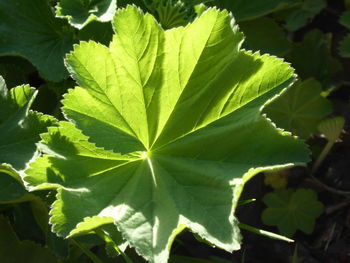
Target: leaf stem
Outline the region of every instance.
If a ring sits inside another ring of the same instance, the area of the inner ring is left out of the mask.
[[[112,247],[118,254],[122,256],[125,261],[125,262],[130,263],[135,263],[119,248],[110,236],[105,233],[105,232],[100,229],[95,229],[95,233],[103,239],[106,243],[111,245]]]
[[[97,256],[84,246],[74,239],[71,238],[70,240],[78,247],[83,251],[85,255],[89,257],[94,263],[105,263],[102,260],[97,257]]]
[[[330,140],[329,140],[314,164],[312,168],[311,174],[312,174],[318,169],[320,165],[323,161],[331,149],[335,142],[336,141]]]
[[[270,238],[284,241],[289,242],[293,242],[295,241],[284,236],[280,235],[264,230],[253,227],[242,223],[239,223],[239,227],[241,228],[259,235],[266,236]]]

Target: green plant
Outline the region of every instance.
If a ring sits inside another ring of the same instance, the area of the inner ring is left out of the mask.
[[[259,109],[266,101],[293,82],[293,70],[279,59],[239,50],[242,37],[235,26],[231,27],[228,13],[210,9],[188,27],[170,31],[163,31],[150,15],[143,15],[140,10],[130,6],[117,12],[113,23],[116,33],[109,48],[93,42],[82,42],[67,56],[66,63],[69,71],[80,87],[70,90],[63,101],[64,115],[82,131],[77,130],[71,123],[61,121],[58,128],[49,128],[48,133],[42,135],[41,150],[46,154],[34,161],[26,171],[25,181],[30,190],[57,189],[59,193],[51,211],[53,230],[60,235],[68,237],[88,232],[104,224],[114,223],[133,248],[150,262],[167,262],[171,242],[179,232],[187,227],[209,242],[229,251],[239,248],[240,236],[236,218],[232,216],[244,183],[255,174],[263,170],[289,166],[293,163],[301,163],[307,161],[307,152],[303,144],[287,134],[277,130],[264,118],[260,116]],[[144,35],[148,35],[148,41],[138,41]],[[236,72],[231,78],[226,77],[229,72]],[[229,138],[228,134],[235,134],[235,138]],[[287,144],[289,151],[282,150]],[[221,88],[217,90],[218,82]]]
[[[282,188],[304,179],[289,168],[297,164],[305,164],[309,159],[306,141],[314,152],[319,146],[316,128],[332,110],[330,103],[334,104],[338,115],[340,104],[335,99],[338,88],[348,84],[339,62],[343,60],[331,52],[343,36],[338,32],[334,38],[327,28],[314,27],[325,13],[336,12],[322,0],[217,1],[193,0],[117,0],[32,0],[0,0],[0,73],[6,81],[0,79],[0,161],[0,261],[7,263],[14,261],[74,263],[89,262],[110,263],[129,262],[172,262],[240,262],[227,256],[199,256],[185,238],[191,234],[177,235],[184,229],[190,230],[198,242],[230,251],[241,248],[240,229],[290,242],[288,238],[244,224],[236,218],[236,207],[258,199],[258,191],[246,201],[239,199],[245,183],[257,173],[264,172],[266,183],[275,188]],[[321,206],[312,190],[289,189],[271,192],[275,203],[297,206],[296,219],[304,208],[300,199],[309,197],[312,216],[304,222],[289,219],[294,228],[310,232]],[[245,250],[241,262],[255,254]],[[347,28],[345,12],[339,22]],[[270,55],[282,56],[292,64]],[[303,142],[291,135],[296,135],[308,140]],[[256,212],[250,217],[260,217]],[[216,7],[229,9],[219,11]]]

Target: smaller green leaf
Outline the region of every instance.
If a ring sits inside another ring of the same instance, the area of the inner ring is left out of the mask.
[[[350,11],[345,11],[347,12],[344,12],[341,16],[339,20],[339,23],[346,27],[346,28],[350,29]]]
[[[320,83],[312,78],[298,83],[288,90],[275,100],[265,107],[264,112],[275,122],[277,126],[290,131],[304,138],[308,138],[312,134],[317,133],[317,127],[323,117],[324,117],[332,112],[332,107],[330,101],[320,95],[322,91]]]
[[[38,70],[40,75],[47,80],[58,82],[68,77],[67,70],[65,69],[63,61],[64,55],[70,51],[74,42],[74,32],[67,22],[61,19],[55,18],[49,5],[47,0],[13,0],[9,1],[0,1],[0,56],[20,56],[29,60]]]
[[[116,3],[118,2],[115,0],[61,0],[56,7],[56,17],[63,18],[67,18],[69,23],[76,28],[81,29],[89,23],[94,20],[102,22],[107,22],[112,20],[117,7]]]
[[[324,34],[318,30],[313,30],[306,33],[303,40],[301,43],[297,43],[290,54],[286,58],[293,65],[301,79],[306,79],[311,77],[315,78],[321,82],[325,83],[331,79],[333,75],[341,69],[341,63],[332,56],[331,52],[332,34]]]
[[[27,193],[23,186],[20,182],[11,176],[5,173],[0,172],[0,204],[7,203],[8,203],[14,200],[20,199],[21,197]]]
[[[304,0],[302,4],[301,5],[296,7],[291,10],[288,10],[284,11],[286,17],[285,18],[286,23],[284,27],[290,31],[295,31],[299,29],[304,26],[316,16],[321,10],[325,8],[327,4],[325,0]]]
[[[279,56],[283,55],[290,51],[292,47],[290,42],[287,39],[282,29],[273,19],[265,17],[255,19],[239,23],[241,29],[246,37],[246,41],[243,46],[247,49],[258,51],[260,50],[263,53],[267,53]]]
[[[317,194],[312,189],[299,189],[295,191],[288,189],[286,190],[279,190],[267,194],[263,197],[263,201],[268,207],[262,212],[262,220],[265,224],[278,227],[278,229],[281,234],[289,237],[293,236],[297,229],[309,234],[313,231],[315,223],[315,219],[323,213],[323,204],[317,200]]]
[[[329,141],[335,142],[339,137],[343,128],[345,121],[346,120],[342,117],[335,117],[335,118],[323,120],[319,125],[318,128],[321,133],[324,134]]]
[[[36,153],[36,147],[35,143],[40,139],[39,134],[45,131],[48,126],[52,125],[55,121],[52,117],[29,111],[29,109],[37,93],[34,88],[32,88],[26,85],[16,87],[8,91],[5,83],[2,77],[0,77],[0,132],[2,136],[0,138],[0,165],[5,164],[11,165],[16,170],[20,170],[24,169],[26,164]]]
[[[344,39],[340,42],[339,49],[339,54],[343,57],[349,58],[350,56],[350,34],[347,34]]]
[[[54,256],[49,249],[40,246],[40,245],[33,243],[29,241],[20,241],[16,235],[8,221],[4,217],[0,217],[0,248],[1,262],[8,263],[26,262],[27,263],[37,263],[41,262],[50,263],[55,263],[58,261]]]

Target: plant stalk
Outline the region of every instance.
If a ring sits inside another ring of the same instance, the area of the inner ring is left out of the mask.
[[[100,259],[93,253],[88,249],[77,241],[71,238],[70,240],[78,247],[83,251],[85,255],[89,257],[94,263],[105,263]]]

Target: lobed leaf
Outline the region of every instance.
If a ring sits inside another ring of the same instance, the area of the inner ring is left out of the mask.
[[[323,213],[323,204],[317,200],[317,195],[312,189],[297,189],[295,192],[290,189],[285,189],[269,193],[264,196],[263,201],[268,207],[262,212],[262,219],[265,224],[277,226],[281,234],[289,237],[293,236],[297,229],[309,234],[313,231],[315,223],[315,219]]]
[[[304,163],[308,160],[308,152],[304,144],[288,134],[277,129],[259,113],[264,104],[294,82],[293,69],[281,60],[267,55],[262,56],[240,49],[243,37],[228,12],[209,9],[190,25],[164,31],[151,15],[143,13],[132,5],[117,11],[113,23],[115,34],[109,47],[93,42],[81,42],[67,57],[66,62],[68,70],[79,86],[65,94],[63,111],[69,122],[60,122],[59,127],[51,127],[47,133],[42,135],[41,149],[45,154],[34,161],[26,171],[25,181],[31,190],[46,189],[57,189],[58,195],[51,211],[51,222],[56,233],[65,237],[80,234],[113,221],[116,228],[133,248],[148,261],[160,263],[167,262],[172,241],[186,227],[208,242],[229,251],[239,249],[241,239],[237,222],[234,213],[244,183],[258,172]]]

